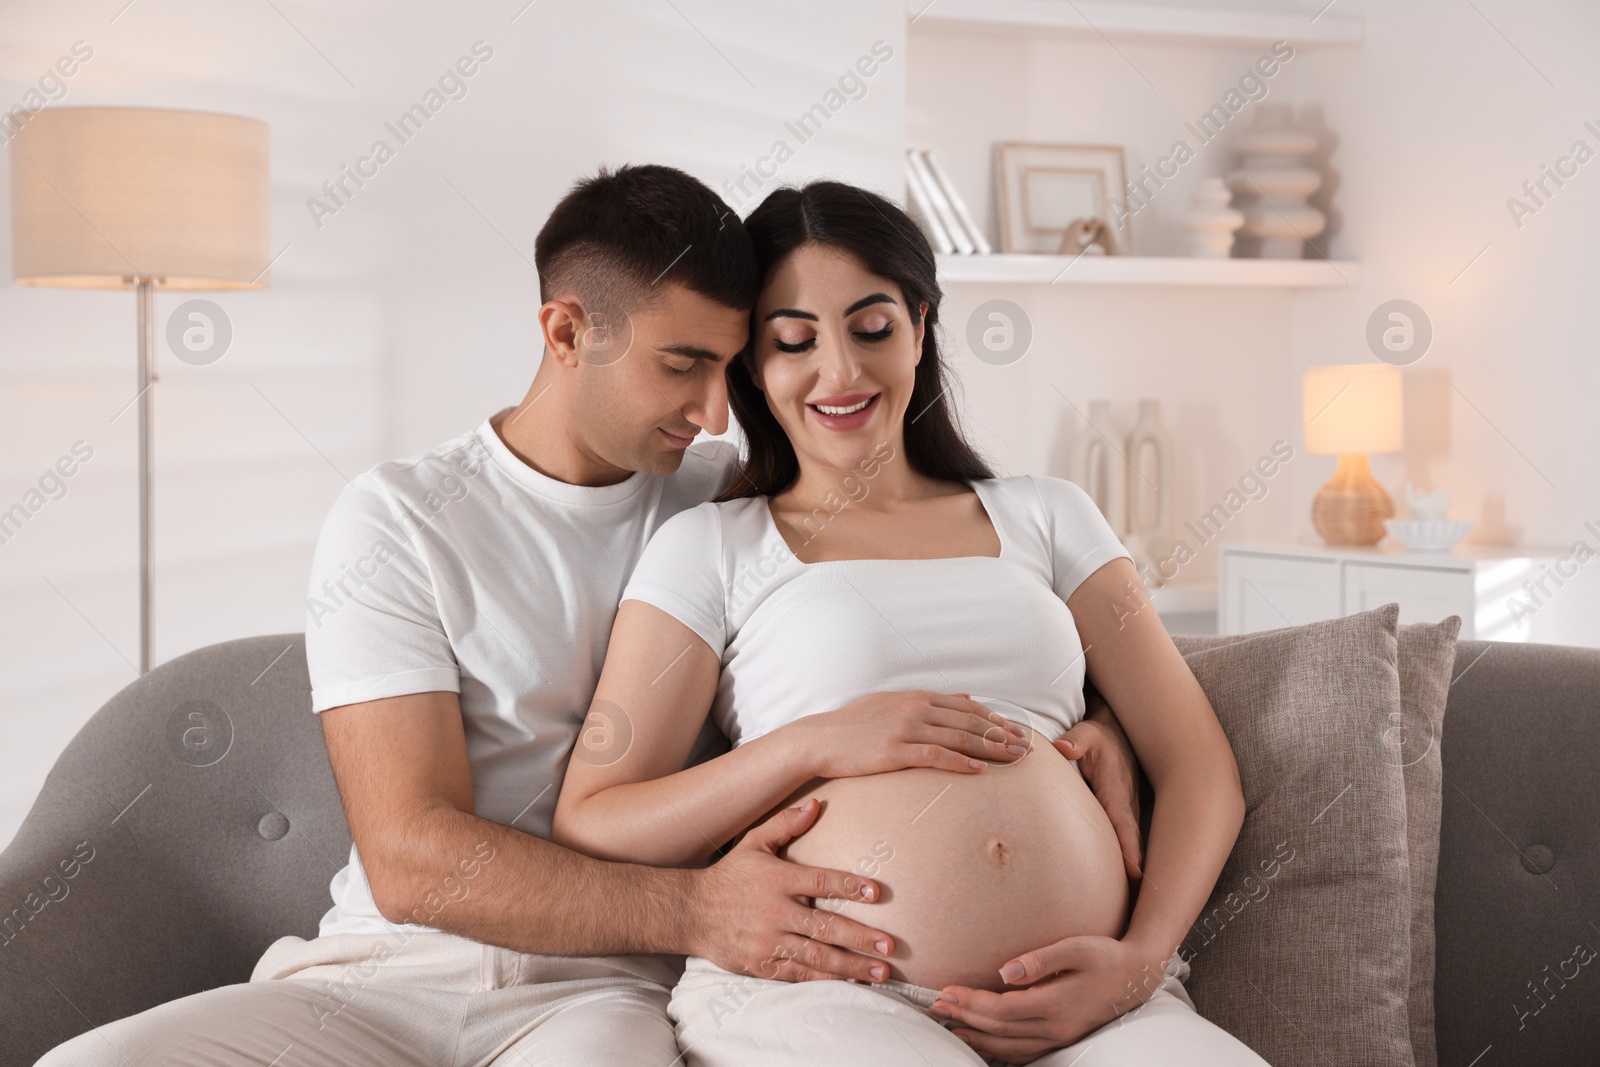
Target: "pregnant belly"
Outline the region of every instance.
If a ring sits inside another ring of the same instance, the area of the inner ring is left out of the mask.
[[[997,970],[1015,956],[1072,935],[1122,936],[1128,916],[1129,886],[1109,819],[1074,765],[1041,738],[1031,752],[1012,764],[992,764],[973,776],[919,767],[876,775],[814,782],[789,802],[819,797],[824,807],[814,827],[787,847],[787,857],[795,862],[870,876],[884,889],[877,903],[824,901],[822,905],[895,937],[890,976],[931,988],[952,984],[1003,990]]]

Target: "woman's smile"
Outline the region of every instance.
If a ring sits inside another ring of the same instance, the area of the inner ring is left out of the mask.
[[[877,402],[882,393],[858,394],[825,397],[806,404],[816,422],[828,430],[843,432],[853,431],[866,425],[873,417],[878,406]]]

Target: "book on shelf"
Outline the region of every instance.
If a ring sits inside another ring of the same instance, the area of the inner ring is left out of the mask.
[[[957,219],[975,247],[976,254],[987,255],[992,252],[992,247],[980,228],[976,225],[963,200],[950,177],[931,150],[922,150],[928,169],[939,184]]]
[[[919,150],[907,149],[908,169],[915,177],[931,207],[932,217],[937,219],[940,227],[948,237],[954,252],[964,255],[972,254],[975,250],[974,244],[966,233],[933,173]]]
[[[907,150],[906,179],[910,212],[914,219],[921,227],[936,252],[942,254],[955,253],[955,246],[935,209],[918,170],[911,164],[911,150]]]

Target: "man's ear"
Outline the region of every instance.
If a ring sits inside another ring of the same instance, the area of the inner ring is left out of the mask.
[[[760,376],[753,345],[745,347],[738,358],[743,362],[749,378],[759,392],[765,392]]]
[[[579,363],[578,340],[587,323],[587,317],[581,305],[571,300],[550,300],[540,307],[538,317],[546,351],[560,364],[570,368]]]

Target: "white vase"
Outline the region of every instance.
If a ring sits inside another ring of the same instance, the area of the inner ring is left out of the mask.
[[[1188,234],[1189,256],[1197,258],[1227,258],[1232,250],[1235,232],[1243,225],[1246,216],[1228,205],[1232,195],[1221,177],[1210,177],[1203,180],[1192,195],[1192,207],[1183,217],[1182,222]]]
[[[1159,400],[1144,397],[1139,403],[1137,420],[1128,437],[1126,454],[1129,467],[1127,502],[1127,531],[1148,551],[1154,553],[1169,547],[1173,532],[1172,511],[1173,476],[1171,439],[1161,422]]]
[[[1323,213],[1307,205],[1305,199],[1321,185],[1321,175],[1304,159],[1317,149],[1317,136],[1294,127],[1289,105],[1262,104],[1257,107],[1256,122],[1233,146],[1245,156],[1240,167],[1228,175],[1228,184],[1245,198],[1243,232],[1259,241],[1261,259],[1296,259],[1302,257],[1305,241],[1320,234],[1327,224]]]
[[[1072,449],[1070,479],[1084,489],[1093,500],[1114,532],[1120,537],[1126,532],[1127,469],[1124,461],[1112,444],[1119,436],[1112,427],[1109,400],[1092,400],[1089,405],[1088,424],[1078,436]]]

